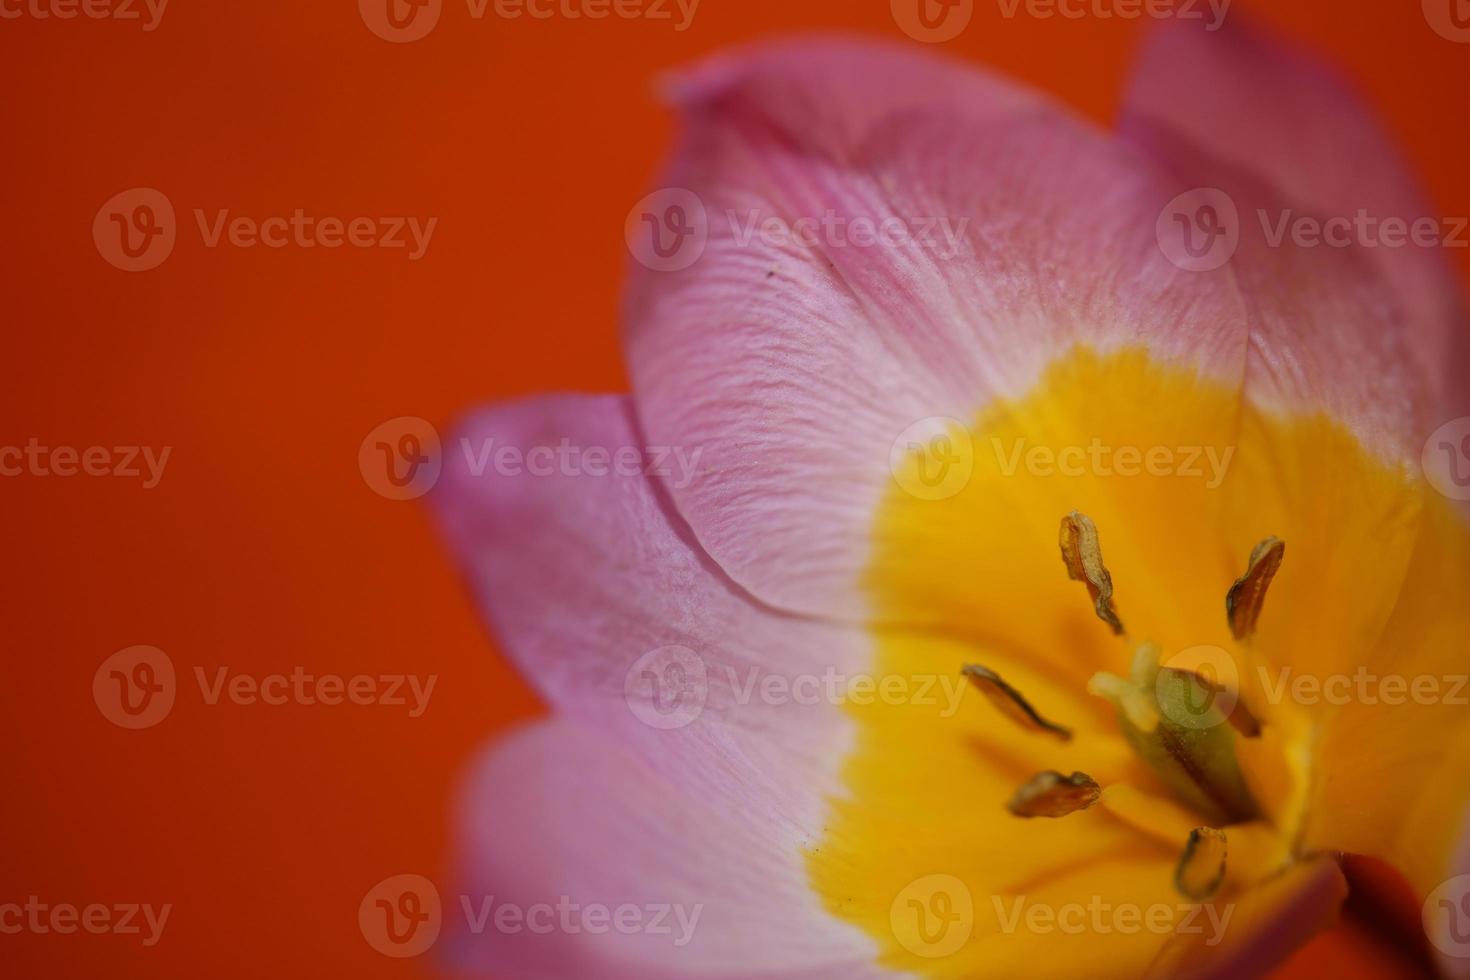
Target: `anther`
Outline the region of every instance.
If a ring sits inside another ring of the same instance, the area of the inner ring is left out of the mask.
[[[1025,818],[1059,818],[1090,807],[1098,801],[1102,792],[1099,784],[1085,773],[1074,772],[1068,777],[1054,771],[1046,771],[1038,774],[1018,789],[1006,808],[1013,814]]]
[[[1285,543],[1274,537],[1269,537],[1256,546],[1252,551],[1246,573],[1234,583],[1227,594],[1226,603],[1228,622],[1236,640],[1245,640],[1254,635],[1268,589],[1283,561]]]
[[[1201,827],[1192,831],[1176,868],[1175,877],[1176,889],[1184,896],[1194,901],[1205,901],[1217,893],[1225,879],[1227,851],[1226,832],[1208,827]]]
[[[961,671],[1003,714],[1022,727],[1035,732],[1043,732],[1054,736],[1063,741],[1070,741],[1073,732],[1068,728],[1050,721],[1041,715],[1020,692],[1006,682],[992,670],[978,665],[966,665]]]
[[[1111,576],[1102,559],[1097,529],[1091,519],[1074,510],[1062,519],[1060,529],[1060,549],[1070,579],[1084,582],[1094,605],[1097,616],[1109,625],[1115,634],[1122,635],[1125,631],[1112,602],[1113,588]]]

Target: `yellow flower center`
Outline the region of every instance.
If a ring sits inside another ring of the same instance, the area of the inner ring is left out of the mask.
[[[1326,416],[1277,417],[1242,402],[1238,390],[1129,350],[1104,356],[1080,348],[1053,364],[1028,396],[999,402],[913,446],[875,520],[868,585],[877,678],[902,678],[883,696],[848,703],[857,733],[824,837],[807,850],[811,880],[833,914],[858,924],[876,940],[883,966],[937,976],[1096,975],[1101,961],[1116,975],[1145,973],[1167,940],[1198,928],[1200,942],[1225,942],[1233,901],[1315,855],[1341,849],[1384,856],[1427,891],[1453,843],[1461,791],[1422,790],[1425,778],[1464,757],[1470,738],[1451,704],[1378,706],[1302,697],[1302,677],[1322,686],[1366,664],[1435,673],[1449,688],[1470,614],[1406,592],[1470,585],[1470,543],[1460,522],[1410,473],[1369,456],[1347,430]],[[1425,738],[1441,726],[1442,749],[1366,757],[1364,747],[1388,738]]]

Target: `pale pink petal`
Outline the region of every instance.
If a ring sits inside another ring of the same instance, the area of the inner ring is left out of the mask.
[[[793,854],[820,831],[825,796],[838,790],[838,769],[852,733],[830,681],[869,670],[869,640],[860,633],[776,613],[757,604],[724,577],[658,497],[658,485],[643,471],[666,463],[675,484],[680,463],[644,453],[626,398],[561,395],[492,408],[476,414],[446,443],[444,471],[434,499],[441,523],[481,608],[509,654],[554,707],[601,733],[705,807],[737,807],[773,846]],[[608,460],[599,464],[587,450],[603,450]],[[558,449],[556,463],[536,446]],[[616,468],[632,452],[637,464]]]
[[[1258,388],[1288,402],[1293,391],[1356,420],[1369,439],[1393,452],[1402,438],[1406,457],[1414,459],[1424,438],[1442,421],[1470,412],[1470,388],[1463,382],[1470,367],[1470,326],[1460,285],[1442,244],[1385,244],[1383,219],[1435,221],[1437,241],[1454,228],[1439,221],[1393,141],[1349,82],[1313,56],[1249,29],[1234,17],[1221,31],[1210,31],[1193,21],[1173,21],[1157,30],[1146,46],[1125,104],[1121,132],[1200,185],[1231,188],[1247,238],[1245,283],[1277,308],[1262,315],[1253,343],[1252,374],[1262,379]],[[1289,208],[1293,218],[1350,219],[1354,250],[1318,246],[1305,258],[1301,249],[1264,247],[1262,209],[1273,230]],[[1354,285],[1366,276],[1386,286],[1393,303],[1372,316],[1352,315],[1352,308],[1374,304],[1374,291]]]
[[[448,902],[451,958],[459,964],[507,979],[593,977],[611,980],[680,980],[693,977],[780,978],[878,977],[876,944],[854,927],[827,913],[810,887],[801,851],[763,816],[759,798],[714,805],[676,787],[600,733],[566,719],[542,723],[495,747],[475,766],[465,790],[459,820],[461,878],[455,890],[478,915],[486,898],[530,912],[529,927],[495,928],[493,917],[481,930],[458,914],[459,902]],[[583,919],[588,909],[626,908],[621,929]]]
[[[1186,272],[1166,260],[1154,232],[1162,205],[1184,189],[1162,180],[1143,154],[986,75],[877,45],[831,43],[804,48],[778,48],[725,59],[676,86],[687,131],[663,185],[695,191],[708,214],[709,242],[702,256],[682,272],[635,268],[626,310],[626,343],[641,421],[653,441],[704,451],[695,480],[670,492],[701,543],[734,579],[773,605],[821,614],[866,615],[859,589],[876,502],[891,485],[889,450],[913,423],[940,415],[971,421],[993,397],[1024,392],[1047,363],[1078,343],[1106,351],[1134,343],[1236,382],[1245,357],[1245,314],[1229,273]],[[763,219],[828,221],[842,227],[789,243],[758,232]],[[910,230],[887,244],[856,245],[850,235],[858,219]]]

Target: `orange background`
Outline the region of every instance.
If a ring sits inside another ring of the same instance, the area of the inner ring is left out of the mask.
[[[173,903],[163,942],[145,950],[136,937],[0,935],[0,969],[10,977],[432,976],[434,960],[392,961],[371,950],[357,929],[357,902],[382,877],[408,871],[442,878],[447,863],[446,810],[460,767],[488,736],[542,710],[487,639],[419,504],[388,502],[364,485],[356,455],[367,432],[393,416],[423,416],[443,428],[469,405],[548,389],[623,390],[615,311],[625,258],[623,219],[652,182],[672,132],[648,85],[659,70],[737,41],[795,29],[852,28],[901,39],[884,0],[705,0],[687,33],[661,21],[470,20],[463,0],[447,0],[439,27],[419,43],[390,45],[367,31],[353,2],[173,1],[154,33],[133,22],[0,20],[5,192],[0,258],[5,300],[0,445],[146,445],[174,450],[160,486],[146,491],[133,479],[0,478],[6,668],[0,690],[0,901]],[[1431,32],[1414,1],[1242,0],[1237,4],[1335,56],[1355,74],[1424,173],[1441,214],[1470,215],[1470,131],[1464,126],[1470,51]],[[1101,120],[1112,118],[1141,23],[1008,19],[983,0],[973,25],[947,48],[1047,88]],[[435,673],[439,679],[428,713],[416,720],[395,708],[204,705],[191,669],[287,673],[298,664],[315,673]],[[427,257],[410,263],[401,251],[204,248],[191,211],[265,217],[301,207],[311,215],[439,217]],[[126,732],[103,719],[89,695],[94,671],[109,654],[137,643],[162,647],[180,670],[180,703],[159,727]],[[91,241],[93,215],[112,194],[138,185],[162,189],[179,213],[179,247],[158,270],[129,274],[106,265]],[[1337,936],[1317,941],[1296,964],[1351,975],[1382,959],[1372,948]]]

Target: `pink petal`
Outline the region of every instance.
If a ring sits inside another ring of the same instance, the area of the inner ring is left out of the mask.
[[[1154,232],[1161,205],[1183,189],[1164,182],[1144,157],[1042,101],[975,71],[876,45],[831,43],[760,50],[714,63],[677,86],[688,131],[664,184],[697,193],[708,215],[709,243],[699,261],[677,273],[635,267],[626,312],[626,342],[641,420],[653,441],[703,449],[705,465],[691,485],[671,488],[671,496],[703,546],[737,582],[777,606],[822,614],[865,615],[858,587],[877,499],[890,485],[889,450],[913,423],[940,415],[970,421],[993,397],[1025,391],[1048,361],[1078,343],[1105,350],[1138,343],[1232,381],[1244,370],[1245,312],[1228,274],[1184,272],[1163,257]],[[840,220],[946,221],[955,238],[924,242],[920,224],[898,245],[863,247],[824,231],[815,245],[748,236],[750,218],[822,219],[829,214]]]
[[[665,782],[658,774],[600,734],[566,719],[534,726],[486,754],[466,786],[460,818],[462,892],[477,911],[485,896],[527,910],[535,906],[638,906],[640,926],[594,934],[581,927],[579,912],[546,933],[547,912],[534,912],[533,924],[543,931],[482,929],[477,936],[461,922],[452,941],[455,961],[503,977],[586,977],[664,980],[708,976],[759,978],[878,977],[875,945],[857,929],[825,913],[809,885],[801,854],[760,815],[760,799],[715,806]]]
[[[1157,30],[1146,48],[1126,102],[1121,131],[1195,183],[1227,189],[1236,199],[1244,232],[1252,241],[1238,265],[1250,266],[1242,278],[1267,307],[1253,337],[1252,374],[1259,390],[1287,402],[1313,401],[1355,421],[1367,439],[1397,456],[1416,458],[1423,439],[1438,423],[1470,411],[1470,394],[1462,382],[1470,362],[1470,324],[1457,278],[1441,246],[1363,247],[1346,251],[1320,245],[1309,257],[1300,248],[1264,248],[1257,208],[1266,208],[1273,223],[1285,209],[1319,218],[1368,216],[1413,221],[1437,214],[1419,191],[1408,165],[1362,99],[1336,71],[1274,40],[1232,23],[1214,33],[1193,22],[1175,21]]]
[[[562,731],[530,740],[536,749],[507,750],[503,765],[520,768],[467,810],[467,820],[485,828],[466,873],[489,875],[509,900],[538,885],[537,865],[569,866],[585,877],[558,886],[616,905],[647,893],[671,902],[660,876],[712,904],[726,887],[751,890],[768,873],[775,891],[755,914],[743,905],[718,914],[702,929],[715,949],[749,943],[776,918],[801,929],[791,963],[837,956],[832,944],[856,934],[844,926],[808,922],[825,915],[805,884],[802,849],[820,837],[826,798],[839,791],[838,768],[852,736],[838,703],[809,679],[856,675],[868,662],[868,641],[860,633],[782,615],[758,605],[721,574],[659,498],[657,484],[640,470],[656,464],[654,455],[639,456],[637,467],[596,475],[588,449],[606,449],[609,458],[642,444],[625,398],[562,396],[489,409],[473,417],[447,445],[443,476],[434,498],[441,523],[483,609],[526,676],[578,726],[575,739]],[[670,664],[681,665],[677,689],[693,713],[661,715],[652,702],[653,682],[665,683]],[[632,856],[638,838],[652,826],[661,827],[660,854],[645,861]],[[513,447],[542,472],[514,472],[514,459],[495,460]],[[502,884],[493,872],[503,861],[527,872]],[[576,448],[553,466],[537,446]],[[675,960],[695,974],[709,965],[692,953]],[[561,944],[522,938],[545,955],[561,954]],[[647,660],[651,652],[680,647],[676,660]],[[600,955],[639,957],[639,952],[602,953],[604,940],[587,938]],[[777,947],[763,944],[760,953],[782,963]],[[566,948],[592,956],[580,941]],[[519,819],[515,832],[496,828]],[[698,872],[693,886],[679,876]]]

